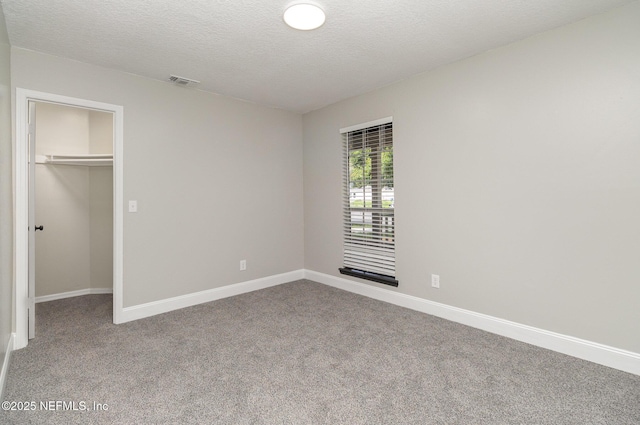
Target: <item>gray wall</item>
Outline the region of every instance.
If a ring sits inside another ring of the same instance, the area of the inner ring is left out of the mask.
[[[90,261],[91,287],[95,289],[113,288],[113,167],[91,167],[89,171],[90,183],[90,245],[91,257]],[[89,151],[94,154],[107,153],[113,153],[113,114],[94,111],[89,111]]]
[[[101,167],[89,167],[89,184],[90,248],[90,287],[94,289],[113,289],[113,167]]]
[[[256,105],[57,57],[14,48],[11,56],[12,86],[120,105],[124,106],[124,200],[138,200],[138,214],[124,213],[124,307],[136,305],[300,269],[303,267],[302,126],[300,115]],[[248,269],[240,273],[238,262],[247,259]]]
[[[634,4],[431,71],[380,90],[304,115],[304,178],[305,268],[336,276],[342,263],[341,206],[341,151],[340,128],[392,115],[394,119],[396,188],[395,199],[397,225],[397,275],[401,284],[396,290],[403,293],[640,353],[640,284],[640,82],[640,3]],[[429,273],[440,274],[441,289],[430,288]]]
[[[0,5],[0,368],[3,363],[6,349],[12,330],[13,286],[13,218],[12,183],[12,153],[11,130],[11,96],[10,61],[10,48],[6,30],[4,15]]]
[[[93,167],[69,165],[36,164],[36,223],[44,226],[44,232],[36,232],[36,297],[92,288],[112,288],[113,213],[112,167]],[[113,114],[46,103],[36,103],[36,155],[65,154],[112,153],[113,127]]]

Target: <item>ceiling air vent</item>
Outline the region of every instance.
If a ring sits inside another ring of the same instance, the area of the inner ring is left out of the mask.
[[[190,86],[195,85],[200,83],[200,81],[190,79],[178,76],[172,75],[170,75],[169,81],[181,86]]]

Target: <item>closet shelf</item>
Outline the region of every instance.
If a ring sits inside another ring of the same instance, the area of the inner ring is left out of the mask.
[[[36,163],[40,164],[63,165],[96,166],[113,166],[113,154],[78,154],[76,155],[36,155]]]

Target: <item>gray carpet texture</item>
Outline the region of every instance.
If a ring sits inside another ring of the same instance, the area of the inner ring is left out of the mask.
[[[445,320],[312,282],[301,280],[120,325],[113,325],[111,295],[91,295],[37,304],[37,337],[24,349],[13,352],[4,400],[14,404],[33,403],[28,411],[0,411],[0,424],[587,424],[640,424],[640,377],[516,341]]]

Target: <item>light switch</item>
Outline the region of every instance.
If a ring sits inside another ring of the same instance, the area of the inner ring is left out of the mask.
[[[135,200],[130,200],[128,206],[128,211],[131,213],[136,213],[137,211],[137,201]]]

